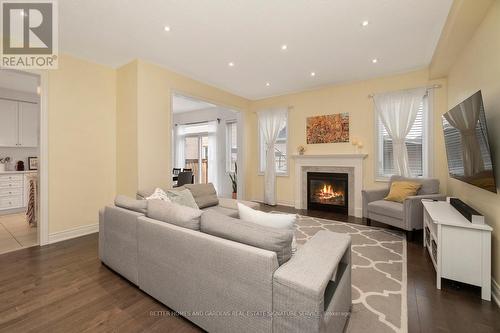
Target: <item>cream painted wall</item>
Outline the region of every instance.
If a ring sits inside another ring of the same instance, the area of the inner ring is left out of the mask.
[[[129,170],[125,173],[132,177],[137,173],[137,185],[129,183],[127,179],[122,177],[118,179],[118,193],[126,193],[135,192],[136,188],[167,187],[171,185],[170,171],[172,166],[171,156],[171,92],[177,92],[233,109],[247,113],[249,105],[249,101],[221,90],[183,76],[156,65],[139,60],[118,69],[119,75],[130,69],[124,67],[132,66],[130,70],[136,72],[136,81],[137,107],[132,106],[132,111],[124,111],[122,109],[131,105],[127,103],[127,94],[118,93],[118,124],[133,128],[134,117],[129,115],[130,112],[135,114],[137,133],[135,137],[137,144],[137,153],[133,152],[129,155],[136,155],[137,171]],[[130,74],[126,79],[134,81],[134,75]],[[123,162],[119,156],[119,169]],[[119,139],[119,145],[124,141]],[[245,144],[250,145],[247,139]],[[121,90],[119,82],[119,93]]]
[[[97,224],[98,209],[113,201],[116,187],[116,164],[115,160],[116,144],[115,117],[116,83],[115,70],[62,54],[59,59],[59,69],[48,71],[49,93],[48,107],[49,179],[49,234],[81,226]]]
[[[138,152],[137,131],[137,61],[133,61],[117,70],[116,81],[117,92],[116,99],[116,127],[117,141],[116,145],[117,161],[116,180],[117,178],[117,193],[123,194],[134,197],[138,187],[138,161],[137,156]]]
[[[448,76],[448,107],[451,108],[477,91],[482,90],[492,149],[495,156],[497,186],[500,182],[500,1],[495,1],[481,24],[470,41],[461,52],[452,66]],[[448,186],[450,194],[461,198],[486,216],[487,222],[494,228],[492,244],[493,251],[492,262],[492,274],[496,281],[500,283],[500,194],[494,194],[453,179],[448,179]]]
[[[444,144],[440,122],[440,116],[446,109],[447,102],[446,91],[446,80],[438,80],[430,81],[428,70],[419,70],[414,72],[347,84],[330,86],[315,90],[275,97],[257,101],[251,103],[251,110],[256,111],[270,107],[291,106],[288,122],[289,130],[289,154],[296,154],[296,146],[303,145],[306,149],[306,154],[354,153],[355,149],[351,143],[317,144],[307,146],[305,133],[307,117],[343,112],[350,112],[350,137],[362,141],[364,145],[362,152],[369,154],[364,163],[364,188],[383,187],[387,184],[375,181],[374,162],[373,156],[374,146],[374,116],[372,99],[368,98],[368,94],[431,85],[437,83],[444,85],[441,89],[436,89],[434,95],[434,135],[435,139],[434,170],[434,176],[442,179],[442,191],[446,186],[446,161],[444,155]],[[278,177],[277,184],[277,192],[278,202],[285,204],[293,204],[294,198],[294,161],[289,158],[289,176]],[[261,200],[263,196],[263,177],[258,175],[258,158],[253,158],[250,165],[251,175],[249,183],[252,187],[248,191],[251,199]],[[251,123],[248,127],[251,132],[251,142],[257,142],[257,115],[252,112]],[[258,156],[258,146],[254,144],[251,148],[250,156]]]

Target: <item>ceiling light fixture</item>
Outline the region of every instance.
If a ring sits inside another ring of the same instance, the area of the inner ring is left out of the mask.
[[[376,58],[372,59],[372,63],[374,63],[374,64],[378,62],[378,60],[379,59]]]
[[[169,32],[171,31],[171,28],[169,26],[165,26],[164,29],[164,31]]]
[[[369,21],[365,20],[366,21],[362,21],[361,25],[364,27],[366,27],[369,23]]]
[[[312,77],[316,76],[316,73],[315,72],[311,72],[310,75]]]
[[[265,86],[266,85],[268,88],[270,86],[270,82],[266,82]]]
[[[235,66],[234,62],[229,62],[228,65],[230,67],[234,67]]]
[[[285,44],[284,43],[281,47],[281,48],[283,51],[287,50],[287,45]]]

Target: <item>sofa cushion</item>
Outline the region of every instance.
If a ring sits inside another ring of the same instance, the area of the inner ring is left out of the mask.
[[[389,194],[383,200],[398,202],[403,203],[406,198],[410,196],[415,196],[420,188],[421,188],[421,184],[415,182],[405,181],[395,181],[391,183]]]
[[[239,200],[228,198],[219,198],[219,206],[226,208],[237,210],[238,210],[238,202],[243,204],[248,207],[255,209],[259,208],[259,203],[253,202],[251,201]]]
[[[239,214],[238,215],[238,210],[228,208],[218,205],[216,206],[208,207],[203,209],[203,211],[212,211],[223,215],[228,216],[235,218],[238,218]]]
[[[284,214],[280,213],[278,214],[268,213],[256,210],[246,206],[242,203],[238,203],[238,208],[240,219],[258,224],[265,226],[276,228],[287,229],[293,229],[296,221],[296,214]]]
[[[293,231],[288,229],[279,229],[268,227],[222,215],[212,210],[204,211],[201,217],[201,231],[208,234],[267,250],[275,252],[277,255],[279,265],[281,265],[289,260],[292,254],[292,245]]]
[[[200,230],[200,217],[203,211],[196,209],[171,202],[167,202],[162,200],[152,199],[154,200],[147,200],[147,216],[150,218],[194,230]]]
[[[193,196],[190,191],[191,190],[185,189],[179,190],[175,189],[177,190],[168,190],[166,193],[168,197],[172,203],[176,203],[181,205],[195,209],[199,209],[199,208]]]
[[[368,204],[368,212],[391,217],[398,219],[403,219],[403,204],[398,202],[382,200],[374,201]]]
[[[423,178],[413,177],[393,176],[392,175],[390,183],[397,181],[409,181],[418,183],[422,185],[418,192],[417,191],[417,195],[438,194],[439,192],[439,185],[440,183],[438,179],[434,178]]]
[[[190,190],[193,196],[196,203],[200,209],[204,208],[218,205],[219,201],[216,191],[212,183],[206,184],[188,184],[182,185],[186,188]]]
[[[130,210],[144,214],[146,214],[147,208],[147,202],[143,200],[140,200],[134,199],[124,195],[117,195],[114,202],[115,206],[126,209]]]

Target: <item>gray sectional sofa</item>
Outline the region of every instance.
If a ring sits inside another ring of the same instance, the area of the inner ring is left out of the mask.
[[[109,206],[100,211],[99,222],[99,255],[102,262],[136,285],[142,290],[202,328],[210,332],[342,332],[347,321],[351,305],[351,279],[350,236],[321,230],[305,244],[288,260],[292,234],[288,229],[280,232],[273,228],[261,227],[254,228],[252,223],[238,220],[231,216],[237,215],[236,202],[219,199],[219,204],[206,207],[195,226],[185,227],[149,218],[147,200],[130,201],[128,207]],[[138,193],[139,198],[147,194],[143,191]],[[195,188],[192,195],[197,199]],[[197,203],[204,201],[198,197]],[[282,264],[284,255],[287,261]]]

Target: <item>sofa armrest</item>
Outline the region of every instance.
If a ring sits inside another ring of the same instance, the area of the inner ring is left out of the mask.
[[[371,202],[384,199],[388,194],[389,193],[389,189],[385,188],[387,189],[378,189],[366,190],[362,190],[363,214],[363,217],[367,217],[368,209],[368,204]]]
[[[422,199],[427,199],[443,201],[446,200],[446,196],[441,194],[429,194],[423,195],[410,196],[406,198],[403,204],[403,208],[404,222],[406,226],[406,230],[419,230],[423,228],[423,210]]]
[[[273,320],[273,332],[317,332],[325,330],[325,324],[329,327],[343,327],[351,306],[350,255],[351,236],[325,231],[319,231],[307,243],[302,246],[290,260],[275,271],[273,279],[273,312],[275,316]],[[330,317],[332,315],[340,316],[338,318]],[[344,313],[343,317],[338,313]]]

